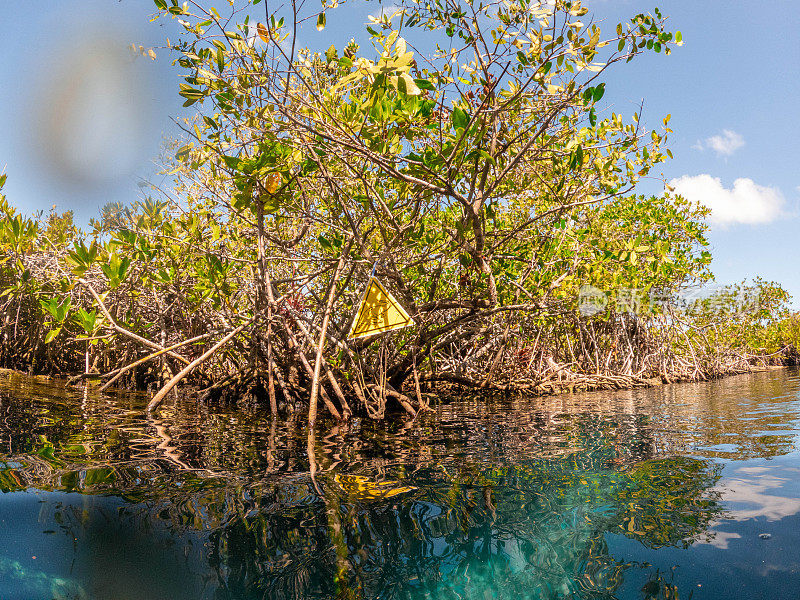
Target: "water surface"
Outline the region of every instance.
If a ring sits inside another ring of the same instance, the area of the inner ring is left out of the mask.
[[[21,376],[0,375],[0,598],[158,599],[311,598],[484,599],[659,599],[800,598],[800,379],[796,370],[785,369],[700,384],[679,384],[646,390],[581,394],[519,400],[439,400],[435,413],[412,422],[399,418],[378,422],[362,419],[345,426],[322,425],[310,447],[301,418],[273,420],[258,407],[211,408],[178,399],[154,418],[144,416],[145,397],[134,394],[103,394]]]

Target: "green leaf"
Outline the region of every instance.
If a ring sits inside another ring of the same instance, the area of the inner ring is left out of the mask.
[[[62,328],[60,327],[59,327],[49,332],[48,333],[45,338],[45,344],[47,344],[51,343],[54,339],[60,332]]]
[[[600,85],[594,87],[593,94],[593,102],[597,102],[603,97],[605,89],[605,83],[598,84]]]
[[[124,279],[128,269],[131,263],[131,259],[129,257],[125,257],[120,261],[120,265],[118,271],[118,275],[120,279]]]
[[[280,207],[280,203],[278,197],[274,195],[270,195],[263,203],[263,209],[265,213],[270,214],[274,214]]]
[[[155,5],[160,9],[162,10],[166,10],[167,9],[167,5],[165,0],[154,0]]]
[[[239,167],[241,160],[237,157],[224,155],[222,157],[223,161],[230,169],[237,170]]]
[[[455,129],[465,129],[469,121],[469,118],[466,112],[458,107],[454,107],[452,114],[452,122]]]
[[[192,144],[187,144],[182,147],[177,151],[175,155],[177,159],[182,161],[186,159],[192,149]]]
[[[317,30],[320,31],[324,30],[324,29],[326,25],[326,16],[324,12],[321,12],[318,16],[316,26]]]

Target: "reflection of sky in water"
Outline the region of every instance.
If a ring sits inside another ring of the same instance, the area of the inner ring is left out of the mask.
[[[741,534],[729,531],[744,521],[753,521],[748,525],[759,524],[769,539],[745,540],[753,544],[771,542],[775,531],[791,528],[791,524],[781,524],[782,519],[794,517],[800,513],[800,478],[796,477],[800,470],[796,465],[800,464],[800,454],[794,453],[766,461],[756,459],[741,463],[732,462],[727,465],[722,479],[717,487],[725,504],[724,518],[713,524],[711,530],[714,535],[711,539],[696,541],[700,544],[706,543],[721,549],[728,549],[731,541],[742,538]]]
[[[181,552],[174,552],[175,540],[165,526],[153,520],[147,530],[136,530],[125,519],[125,504],[121,499],[58,493],[12,494],[0,502],[0,562],[0,597],[6,600],[38,597],[76,600],[109,598],[145,600],[159,598],[198,598],[203,596],[203,578],[187,564],[189,557],[201,565],[202,546],[191,536],[183,538]],[[82,526],[77,530],[73,524],[77,518]]]
[[[790,498],[765,492],[772,491],[785,494],[790,492],[787,485],[791,479],[779,477],[774,474],[762,474],[760,475],[751,475],[747,478],[736,476],[728,478],[724,481],[723,496],[731,506],[729,513],[730,517],[736,520],[742,520],[763,517],[770,521],[775,521],[800,512],[800,499]]]
[[[724,510],[722,517],[714,522],[708,532],[709,536],[699,536],[687,552],[670,548],[654,551],[642,548],[630,540],[615,536],[611,543],[612,550],[619,559],[633,559],[653,565],[646,570],[668,573],[671,581],[678,583],[682,598],[694,589],[693,598],[753,598],[794,600],[800,596],[800,481],[797,477],[800,453],[793,453],[767,461],[759,459],[727,463],[717,488],[722,494]],[[637,578],[627,578],[619,598],[635,598]]]

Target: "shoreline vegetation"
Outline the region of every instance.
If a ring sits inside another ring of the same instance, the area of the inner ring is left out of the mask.
[[[750,362],[745,366],[729,369],[713,376],[676,378],[664,377],[645,378],[632,376],[612,375],[595,376],[591,374],[571,373],[560,379],[546,379],[537,384],[510,386],[493,386],[489,388],[477,388],[469,382],[462,383],[456,380],[444,379],[421,387],[423,394],[427,399],[426,405],[432,409],[431,399],[435,396],[452,397],[465,392],[474,397],[487,397],[492,394],[502,394],[507,397],[531,396],[536,397],[556,396],[586,392],[619,391],[658,387],[663,385],[709,381],[742,375],[762,373],[799,365],[800,360],[793,358],[785,358],[775,361],[761,360]],[[0,367],[0,377],[18,377],[43,381],[61,381],[67,386],[73,386],[79,381],[93,381],[102,387],[99,375],[95,374],[36,373]],[[188,394],[190,398],[206,401],[210,400],[210,396],[204,394],[204,390],[190,385],[180,391]],[[112,389],[134,392],[143,392],[147,390],[127,387],[117,387]],[[250,396],[258,401],[258,396]]]
[[[777,284],[758,280],[691,295],[712,278],[706,237],[708,210],[666,190],[663,196],[634,195],[636,183],[668,158],[669,114],[657,129],[647,130],[639,112],[627,118],[603,106],[605,71],[646,55],[668,54],[683,41],[659,11],[637,14],[604,36],[580,2],[459,3],[448,0],[405,0],[393,14],[371,19],[368,44],[318,50],[299,47],[288,33],[307,20],[321,33],[336,2],[311,11],[293,3],[276,14],[258,0],[234,2],[225,18],[209,5],[154,1],[160,18],[179,19],[185,33],[167,49],[184,78],[179,93],[198,114],[179,122],[185,133],[163,160],[170,187],[150,186],[147,196],[128,206],[107,205],[85,230],[74,226],[70,212],[24,216],[0,193],[0,367],[134,389],[150,390],[152,411],[179,385],[192,387],[204,401],[256,398],[274,413],[305,411],[312,426],[321,412],[339,421],[360,413],[377,419],[396,409],[413,416],[428,409],[428,392],[459,388],[485,393],[550,393],[702,380],[798,361],[800,315],[788,311],[789,295]],[[346,338],[371,271],[414,318],[414,327],[366,338]]]

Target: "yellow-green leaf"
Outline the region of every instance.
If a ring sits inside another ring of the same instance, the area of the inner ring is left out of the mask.
[[[412,77],[408,73],[404,73],[400,75],[400,79],[404,82],[405,86],[405,93],[409,95],[415,96],[420,94],[421,92],[420,88],[417,85]]]
[[[51,343],[56,336],[60,333],[61,329],[61,327],[59,327],[49,332],[48,333],[45,338],[45,344],[47,344]]]

